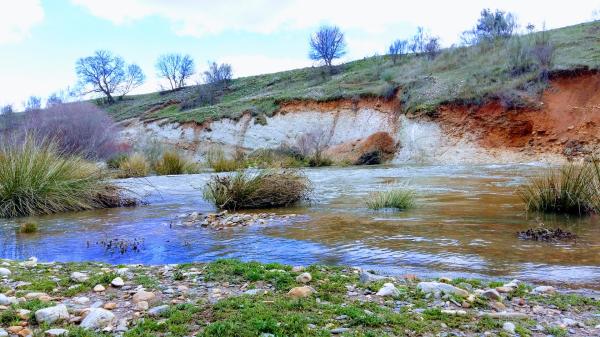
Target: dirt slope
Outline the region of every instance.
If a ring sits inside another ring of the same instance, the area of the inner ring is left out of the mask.
[[[540,109],[520,110],[507,110],[498,102],[493,102],[480,106],[467,106],[447,105],[440,108],[437,120],[448,134],[471,138],[486,148],[504,148],[534,154],[548,153],[561,154],[570,157],[585,155],[600,149],[600,73],[585,73],[562,75],[552,79],[550,87],[544,92]]]

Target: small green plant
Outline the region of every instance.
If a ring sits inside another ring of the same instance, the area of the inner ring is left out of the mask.
[[[387,208],[393,208],[399,210],[403,210],[408,209],[414,207],[415,192],[409,189],[403,188],[401,189],[394,189],[386,191],[381,191],[370,194],[369,198],[366,202],[368,208],[376,210]]]
[[[26,222],[28,223],[24,223],[20,224],[19,228],[19,232],[22,233],[27,234],[34,233],[38,231],[38,226],[36,223]]]
[[[521,187],[518,191],[519,195],[525,203],[527,210],[550,213],[560,213],[581,215],[600,212],[600,165],[597,161],[593,160],[591,162],[580,164],[569,164],[538,177],[531,178],[528,184]]]
[[[119,166],[119,170],[118,177],[122,178],[139,177],[144,177],[149,175],[150,171],[150,165],[148,161],[144,155],[140,153],[134,153],[121,162]]]
[[[123,205],[122,190],[107,182],[108,175],[94,164],[75,156],[62,156],[55,144],[51,142],[37,141],[29,136],[21,143],[14,143],[6,144],[0,148],[0,158],[5,159],[0,161],[0,217],[9,217],[26,216],[119,206]]]
[[[311,188],[309,179],[299,171],[288,169],[284,169],[279,171],[271,170],[266,170],[255,173],[250,173],[239,171],[233,175],[221,176],[217,175],[212,177],[205,187],[204,192],[204,197],[215,204],[218,208],[235,210],[240,209],[279,207],[287,206],[299,201],[307,198]]]
[[[199,172],[198,165],[182,155],[178,152],[172,150],[164,152],[161,158],[155,165],[155,170],[157,174],[162,175],[169,175],[190,174]]]

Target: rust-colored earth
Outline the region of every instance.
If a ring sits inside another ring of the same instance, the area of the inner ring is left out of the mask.
[[[507,110],[498,102],[493,102],[480,106],[469,106],[449,105],[439,108],[437,120],[448,133],[458,136],[471,136],[485,148],[507,148],[534,153],[559,153],[570,157],[592,153],[600,148],[600,73],[589,73],[565,75],[553,79],[548,89],[543,94],[540,109],[531,109]]]

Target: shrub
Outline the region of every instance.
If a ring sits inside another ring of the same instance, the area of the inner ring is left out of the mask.
[[[511,74],[517,76],[531,71],[535,68],[535,63],[532,57],[529,45],[522,37],[517,36],[513,38],[509,41],[507,45],[508,63]]]
[[[204,197],[215,204],[215,206],[221,209],[231,209],[229,210],[259,208],[282,207],[287,206],[302,200],[307,199],[311,189],[310,182],[307,177],[298,171],[287,169],[279,171],[268,170],[255,173],[249,173],[240,171],[230,176],[213,176],[204,189]]]
[[[0,154],[5,160],[0,161],[0,217],[11,217],[36,215],[98,208],[113,207],[130,204],[133,200],[124,198],[122,189],[107,183],[105,173],[93,164],[74,156],[63,157],[59,151],[56,143],[42,142],[37,142],[31,137],[26,137],[25,142],[5,144],[0,150]]]
[[[218,147],[214,147],[208,150],[206,154],[206,159],[209,166],[216,172],[228,172],[235,171],[244,167],[243,161],[238,159],[229,159],[225,157],[224,151]]]
[[[82,156],[86,159],[106,159],[115,154],[119,146],[117,142],[119,129],[109,115],[104,111],[89,103],[77,103],[59,104],[53,105],[44,110],[27,112],[19,129],[22,139],[26,133],[40,141],[46,139],[50,139],[54,142],[62,154]]]
[[[399,210],[403,210],[408,209],[414,207],[414,202],[415,194],[413,190],[403,188],[401,189],[394,189],[386,191],[381,191],[370,194],[368,199],[366,203],[368,208],[375,210],[386,208],[394,208]]]
[[[164,152],[162,157],[155,165],[155,170],[157,174],[162,175],[168,175],[189,174],[198,172],[198,166],[193,162],[179,153],[173,150]]]
[[[519,195],[525,203],[527,210],[551,213],[559,213],[581,215],[600,212],[600,164],[594,161],[580,165],[574,164],[570,164],[554,170],[542,176],[531,178],[527,185],[521,187],[518,191]]]
[[[120,173],[119,171],[118,177],[122,178],[139,177],[144,177],[149,175],[150,169],[150,165],[148,161],[144,155],[139,153],[134,153],[121,162],[119,166]]]

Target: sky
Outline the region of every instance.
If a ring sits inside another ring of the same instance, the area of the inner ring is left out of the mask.
[[[314,65],[308,58],[308,41],[310,34],[324,24],[339,26],[345,34],[348,52],[341,62],[384,53],[395,38],[408,39],[420,25],[433,35],[439,36],[444,47],[458,42],[460,34],[474,25],[482,8],[501,9],[515,14],[522,28],[530,22],[539,27],[556,28],[589,21],[600,13],[600,1],[584,0],[557,1],[539,0],[465,0],[443,1],[421,0],[416,1],[388,0],[172,0],[0,0],[0,105],[13,104],[18,110],[29,95],[44,96],[76,85],[75,64],[78,58],[92,55],[95,50],[106,49],[124,58],[125,62],[138,64],[147,76],[146,83],[135,91],[139,93],[155,91],[160,88],[161,80],[156,76],[155,63],[159,55],[166,53],[191,54],[196,64],[197,73],[193,81],[200,81],[200,74],[207,66],[208,61],[231,63],[235,77],[273,72]]]

